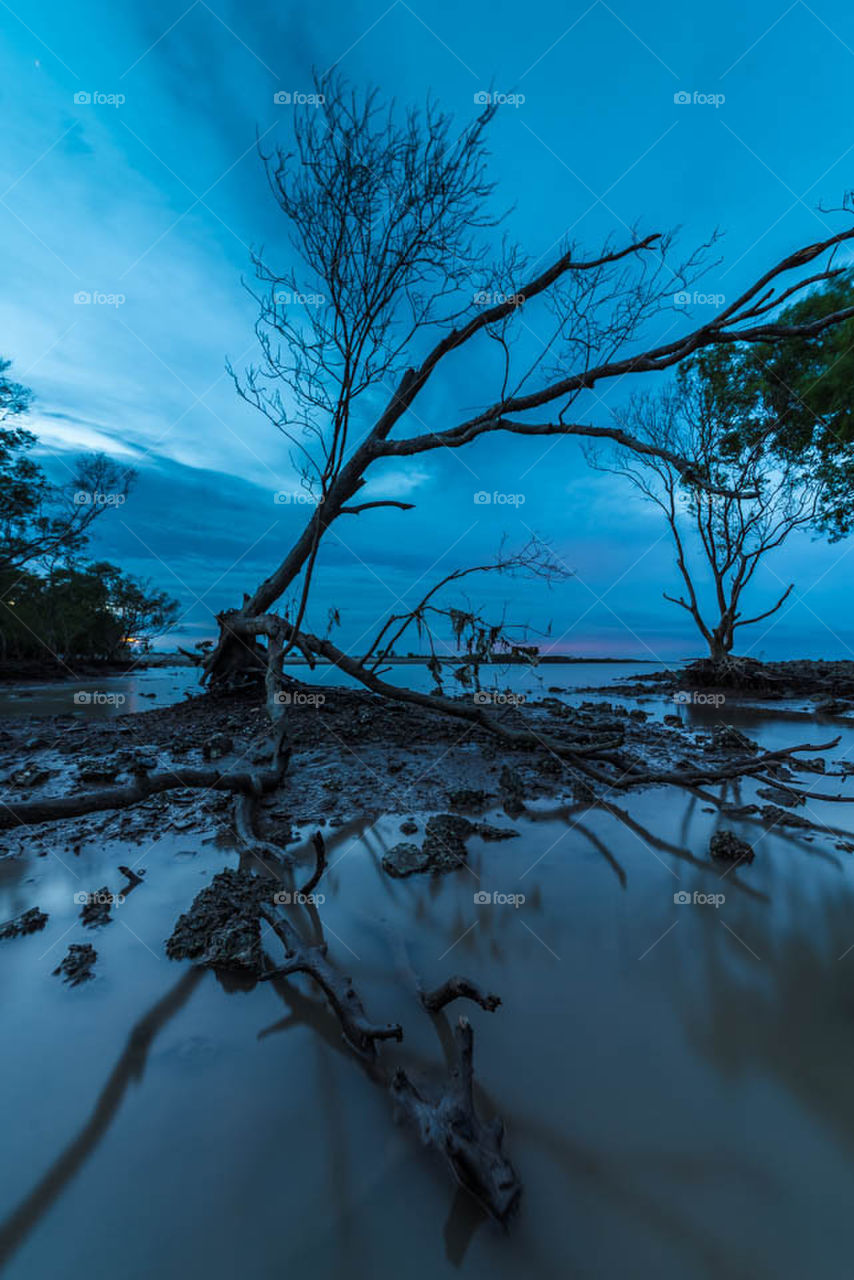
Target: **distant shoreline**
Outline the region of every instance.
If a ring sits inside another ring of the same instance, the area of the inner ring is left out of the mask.
[[[659,665],[655,660],[634,658],[615,658],[579,657],[559,655],[541,655],[535,663],[529,664],[526,659],[503,656],[480,661],[479,665],[486,666],[532,665],[536,666],[560,664],[608,664],[631,665]],[[416,665],[426,665],[430,660],[427,655],[417,657],[394,657],[384,660],[383,666]],[[460,656],[443,657],[440,661],[445,665],[465,665],[473,661],[472,657]],[[303,658],[287,658],[284,665],[308,666],[307,661]],[[335,666],[332,662],[318,660],[316,666]]]
[[[194,664],[182,653],[153,653],[143,657],[115,663],[82,662],[75,670],[60,664],[12,663],[0,664],[0,687],[25,684],[62,683],[95,679],[99,677],[117,678],[150,669],[162,669],[174,667],[189,668]],[[579,657],[568,655],[542,655],[534,667],[569,665],[661,665],[650,659],[603,657]],[[392,667],[427,666],[429,656],[408,657],[400,656],[387,659],[382,665]],[[481,666],[528,666],[524,658],[502,656],[480,662]],[[473,661],[470,656],[441,657],[442,664],[450,666],[463,666]],[[285,658],[284,667],[289,668],[301,668],[310,666],[302,656]],[[315,665],[319,667],[334,667],[334,663],[319,659]],[[683,659],[673,659],[674,664],[679,665]]]

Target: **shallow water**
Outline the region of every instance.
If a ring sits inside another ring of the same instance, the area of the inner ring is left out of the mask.
[[[81,680],[68,680],[0,686],[0,716],[48,716],[71,714],[81,718],[105,718],[173,704],[200,692],[199,671],[193,666],[141,668],[129,675],[102,676]],[[559,687],[572,697],[580,688],[608,683],[663,669],[651,664],[584,662],[531,668],[523,665],[483,667],[481,677],[484,689],[511,690],[522,700],[543,698],[551,687]],[[332,665],[320,665],[313,671],[301,662],[286,665],[287,674],[308,684],[359,688],[359,683]],[[429,692],[435,683],[424,663],[391,665],[382,678],[395,685]],[[449,694],[464,692],[447,669],[446,689]]]
[[[140,669],[129,675],[102,676],[85,679],[74,679],[0,687],[0,717],[75,715],[81,718],[110,718],[117,715],[140,712],[182,701],[186,693],[199,693],[198,672],[194,667],[178,666],[172,667]]]
[[[389,1103],[343,1048],[338,1029],[305,979],[229,991],[213,976],[167,960],[161,946],[177,916],[217,869],[237,862],[233,851],[196,837],[169,835],[146,846],[92,844],[62,864],[54,855],[0,865],[0,920],[37,903],[52,916],[43,933],[0,944],[5,1052],[0,1057],[5,1159],[0,1167],[0,1213],[16,1211],[0,1238],[10,1277],[256,1277],[540,1277],[850,1277],[854,1186],[854,882],[851,856],[828,843],[726,822],[755,844],[756,861],[738,875],[759,897],[733,885],[733,874],[691,867],[667,846],[703,857],[718,818],[680,792],[657,790],[633,797],[628,822],[611,813],[542,809],[514,823],[521,838],[499,844],[470,841],[470,868],[438,880],[389,881],[378,865],[382,850],[398,839],[399,816],[332,834],[321,913],[331,958],[353,976],[372,1018],[404,1023],[405,1045],[390,1052],[427,1086],[444,1062],[440,1038],[417,1003],[402,953],[428,986],[461,971],[503,997],[496,1014],[458,1004],[472,1019],[482,1110],[501,1112],[507,1123],[507,1148],[526,1185],[521,1214],[506,1238],[456,1192],[443,1163],[392,1124]],[[118,862],[140,863],[149,872],[103,930],[83,930],[74,893],[120,884]],[[93,941],[99,953],[96,981],[72,990],[50,975],[69,942]],[[837,733],[747,709],[751,733],[769,746]],[[815,805],[812,813],[849,828],[848,808]],[[525,895],[520,905],[475,902],[476,893]],[[674,894],[696,892],[725,902],[674,902]],[[854,733],[846,729],[838,753],[854,751]]]

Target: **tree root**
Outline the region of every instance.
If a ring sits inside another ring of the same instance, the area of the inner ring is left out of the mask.
[[[466,998],[473,1001],[489,1012],[493,1012],[501,1003],[501,998],[492,993],[486,994],[473,982],[461,975],[453,975],[430,993],[421,992],[421,1002],[429,1012],[435,1014],[441,1011],[446,1005],[459,998]]]
[[[168,791],[179,789],[196,789],[220,791],[256,796],[276,788],[281,780],[281,770],[252,773],[246,771],[230,773],[226,771],[208,768],[189,768],[177,770],[170,769],[150,773],[138,771],[132,783],[122,786],[101,788],[80,794],[3,805],[0,809],[0,829],[79,817],[90,813],[126,808]]]
[[[518,1204],[521,1194],[521,1183],[512,1165],[503,1153],[504,1126],[499,1117],[488,1125],[483,1123],[476,1111],[473,1093],[473,1031],[467,1019],[461,1016],[453,1030],[457,1060],[451,1072],[447,1088],[434,1103],[425,1099],[402,1068],[397,1071],[390,1086],[390,1092],[400,1110],[415,1128],[423,1144],[438,1150],[447,1160],[460,1184],[471,1194],[502,1224],[506,1224]]]
[[[415,1126],[423,1143],[437,1149],[447,1160],[456,1178],[496,1220],[505,1225],[519,1200],[522,1185],[502,1150],[504,1127],[500,1118],[485,1126],[475,1111],[473,1095],[473,1031],[467,1019],[461,1018],[455,1031],[457,1061],[446,1089],[436,1102],[427,1102],[401,1068],[389,1080],[378,1061],[377,1042],[403,1039],[403,1029],[396,1023],[379,1026],[370,1022],[350,978],[342,977],[326,959],[326,944],[306,945],[288,920],[272,907],[261,906],[261,913],[284,944],[287,962],[261,975],[268,980],[301,972],[312,978],[322,990],[341,1026],[346,1041],[371,1070],[371,1078],[388,1089],[393,1100]],[[491,1012],[501,1003],[499,996],[484,994],[476,984],[457,974],[426,996],[417,984],[425,1008],[435,1014],[456,998],[467,997]]]
[[[403,1034],[401,1026],[396,1023],[380,1026],[369,1022],[361,1001],[349,978],[341,976],[326,959],[326,944],[308,945],[303,942],[292,925],[272,907],[262,907],[261,914],[271,926],[284,945],[287,959],[285,963],[262,975],[264,979],[301,972],[312,978],[323,991],[340,1022],[346,1040],[358,1054],[372,1058],[376,1057],[376,1042],[380,1040],[402,1040]]]
[[[326,845],[322,834],[318,829],[311,838],[316,854],[316,865],[313,873],[300,892],[304,895],[311,893],[318,883],[327,866]]]

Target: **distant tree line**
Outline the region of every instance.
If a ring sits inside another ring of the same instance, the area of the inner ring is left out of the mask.
[[[32,393],[9,377],[10,361],[0,359],[0,663],[51,665],[75,660],[116,661],[135,649],[148,647],[152,638],[170,627],[177,616],[178,603],[146,581],[131,576],[109,562],[88,562],[84,557],[95,521],[124,502],[135,479],[133,471],[121,469],[102,453],[75,458],[67,482],[52,483],[32,454],[38,438],[19,424],[29,408]]]

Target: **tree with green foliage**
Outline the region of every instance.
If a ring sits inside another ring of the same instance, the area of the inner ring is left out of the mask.
[[[778,319],[791,333],[784,341],[714,347],[701,352],[692,363],[706,385],[720,419],[729,422],[731,430],[721,445],[735,454],[742,448],[764,441],[766,447],[820,486],[820,499],[814,523],[834,539],[844,536],[854,525],[854,316],[816,333],[815,322],[854,306],[854,270],[838,270],[825,282],[785,308]]]
[[[678,596],[664,592],[664,598],[688,611],[708,647],[710,659],[718,666],[728,661],[740,630],[775,615],[792,592],[794,582],[775,592],[769,606],[746,616],[744,603],[755,587],[756,570],[769,553],[781,546],[792,532],[815,522],[824,493],[820,478],[782,451],[774,451],[766,436],[734,435],[715,382],[704,376],[701,362],[681,367],[674,385],[654,395],[635,396],[617,420],[629,435],[651,446],[649,453],[618,446],[606,459],[588,454],[595,467],[624,477],[663,513],[671,538],[683,589]],[[666,452],[693,459],[693,477],[686,477],[667,459]]]
[[[11,570],[37,567],[45,571],[73,561],[86,547],[93,522],[106,511],[123,505],[136,476],[131,469],[119,467],[102,452],[78,456],[68,470],[68,479],[60,484],[50,482],[39,464],[31,456],[38,437],[20,425],[7,425],[27,413],[32,397],[30,391],[9,378],[10,361],[0,359],[0,568]]]
[[[0,657],[5,661],[39,662],[51,654],[63,664],[73,660],[116,661],[135,651],[146,652],[153,637],[167,630],[175,621],[179,606],[167,594],[105,561],[80,567],[59,567],[49,576],[28,572],[0,573]]]
[[[31,391],[10,379],[8,360],[0,360],[0,659],[42,662],[45,658],[115,660],[136,646],[148,647],[152,636],[169,628],[177,617],[177,603],[147,582],[128,575],[110,563],[80,564],[97,517],[124,504],[135,476],[101,453],[77,457],[64,484],[53,484],[32,456],[38,437],[17,423],[31,404]]]

